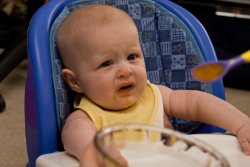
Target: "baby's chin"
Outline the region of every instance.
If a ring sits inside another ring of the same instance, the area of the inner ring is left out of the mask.
[[[99,102],[97,101],[95,102],[98,106],[105,110],[115,111],[119,111],[127,109],[135,105],[139,99],[141,95],[141,94],[130,94],[126,95],[118,95],[120,96],[114,95],[113,98],[108,98],[104,100],[102,98]]]
[[[127,109],[133,106],[136,102],[129,104],[116,104],[108,106],[104,105],[101,106],[101,105],[98,106],[102,108],[102,109],[116,112],[120,112],[119,111]]]

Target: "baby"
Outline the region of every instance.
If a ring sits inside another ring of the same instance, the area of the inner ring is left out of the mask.
[[[140,44],[138,31],[132,19],[123,11],[110,6],[102,5],[89,5],[75,10],[66,18],[60,26],[57,36],[57,45],[65,68],[61,71],[65,80],[72,90],[79,94],[74,103],[76,110],[68,117],[62,133],[62,141],[66,152],[76,157],[79,161],[81,166],[91,167],[100,165],[101,161],[97,155],[93,142],[93,138],[97,131],[106,126],[121,123],[141,123],[171,128],[172,126],[168,119],[169,116],[203,122],[223,128],[236,135],[245,154],[250,156],[250,119],[232,105],[210,94],[199,91],[191,90],[172,90],[166,86],[150,84],[147,78],[144,59]],[[118,153],[117,157],[122,163],[126,164],[126,162]]]

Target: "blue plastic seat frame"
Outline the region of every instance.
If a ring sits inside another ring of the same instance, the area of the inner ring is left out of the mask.
[[[43,154],[60,151],[61,147],[60,136],[60,132],[57,126],[57,119],[54,89],[51,65],[50,50],[50,29],[53,23],[66,4],[75,0],[51,0],[41,7],[34,15],[31,20],[28,31],[28,59],[29,63],[26,83],[25,98],[25,118],[26,138],[28,157],[29,161],[27,166],[31,167],[35,167],[35,162],[37,157]],[[213,60],[217,60],[215,53],[210,40],[203,26],[187,11],[181,7],[167,0],[155,0],[161,5],[169,10],[182,20],[193,34],[195,39],[197,42],[206,61]],[[225,100],[223,85],[222,81],[213,82],[213,94]],[[200,129],[196,132],[208,132],[205,126],[203,129]]]

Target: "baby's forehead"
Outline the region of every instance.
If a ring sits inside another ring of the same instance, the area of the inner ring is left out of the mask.
[[[108,5],[107,5],[94,4],[90,5],[78,8],[71,12],[64,20],[61,26],[71,27],[75,28],[79,27],[82,28],[82,26],[87,27],[99,26],[103,26],[108,25],[114,23],[124,22],[128,21],[133,22],[132,18],[125,12],[122,10],[112,6]]]
[[[120,9],[108,5],[92,4],[94,5],[90,5],[78,8],[71,12],[64,20],[60,25],[58,33],[71,42],[75,40],[79,37],[79,35],[83,36],[84,35],[92,34],[94,31],[102,29],[105,27],[111,27],[109,26],[115,27],[121,25],[133,25],[136,27],[133,20],[132,19],[128,14]]]

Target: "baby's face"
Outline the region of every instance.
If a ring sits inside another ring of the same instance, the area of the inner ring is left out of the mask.
[[[102,29],[94,30],[88,35],[83,37],[85,38],[79,50],[79,60],[76,66],[77,68],[76,76],[83,93],[94,102],[100,106],[107,109],[116,110],[127,108],[134,105],[145,89],[147,82],[146,72],[144,60],[140,45],[137,29],[134,25],[130,24],[116,25],[103,27]]]

